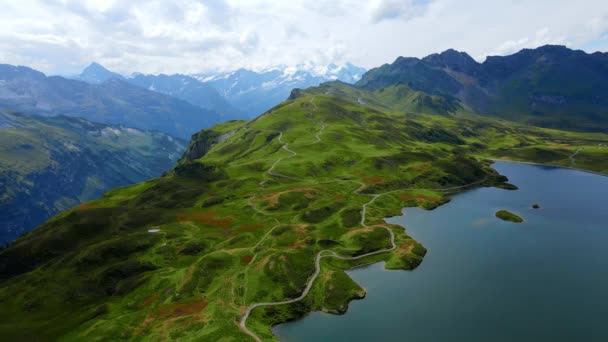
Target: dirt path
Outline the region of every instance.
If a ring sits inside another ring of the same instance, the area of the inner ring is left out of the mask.
[[[261,342],[260,338],[246,327],[246,322],[250,314],[255,308],[263,306],[272,306],[290,304],[302,300],[307,296],[319,274],[320,274],[321,268],[320,262],[323,257],[332,257],[344,260],[355,260],[360,259],[374,255],[391,251],[396,248],[394,232],[389,227],[385,226],[380,226],[386,229],[390,235],[391,247],[386,249],[379,250],[354,257],[342,256],[331,250],[322,250],[317,253],[315,260],[315,271],[308,281],[304,290],[301,295],[295,298],[282,301],[254,303],[247,307],[239,323],[241,330],[248,334],[257,341]],[[362,213],[361,224],[364,228],[369,226],[365,223],[366,207],[381,195],[373,195],[373,199],[363,205],[361,213]],[[257,247],[268,234],[267,232],[255,247]],[[360,188],[354,190],[356,193]]]
[[[573,154],[568,157],[569,158],[572,165],[576,165],[576,162],[575,157],[582,149],[580,148],[576,150]]]
[[[317,140],[311,143],[307,146],[315,144],[322,142],[322,140],[320,136],[325,128],[325,126],[326,125],[322,124],[320,129],[315,136],[316,139]]]

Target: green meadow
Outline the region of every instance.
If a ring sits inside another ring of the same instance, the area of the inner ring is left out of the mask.
[[[0,334],[8,340],[25,340],[43,336],[50,340],[189,340],[230,341],[274,340],[270,327],[316,310],[339,314],[347,311],[349,301],[364,297],[366,292],[343,271],[356,266],[383,261],[390,270],[412,270],[422,262],[427,249],[407,235],[405,228],[384,223],[384,217],[398,215],[403,207],[417,206],[431,210],[449,201],[451,194],[481,186],[506,186],[507,179],[491,168],[492,158],[566,166],[608,173],[608,136],[550,130],[477,116],[449,100],[416,92],[403,85],[368,92],[335,82],[306,90],[294,91],[290,99],[252,121],[232,121],[195,134],[183,159],[165,176],[127,187],[112,190],[99,199],[63,212],[0,252]],[[255,303],[273,303],[300,297],[313,279],[309,292],[300,300],[281,305],[261,305],[251,310],[242,327],[242,316]],[[324,250],[318,275],[314,279],[316,257]]]

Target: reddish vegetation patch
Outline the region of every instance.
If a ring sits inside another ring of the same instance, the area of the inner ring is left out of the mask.
[[[351,236],[364,233],[368,233],[375,230],[376,229],[384,229],[382,227],[375,224],[374,225],[360,228],[353,230],[350,231],[345,234],[345,236]],[[376,228],[379,227],[380,227],[382,228]]]
[[[170,322],[168,321],[174,318],[191,315],[193,316],[187,321],[180,321],[181,324],[187,326],[195,321],[199,321],[201,317],[197,315],[202,312],[208,304],[206,301],[201,300],[197,302],[169,304],[165,304],[151,313],[148,313],[145,319],[134,333],[134,336],[139,336],[143,335],[153,322],[163,321],[163,325]]]
[[[158,314],[159,318],[164,318],[177,317],[189,315],[194,315],[200,313],[209,303],[205,301],[197,301],[199,302],[180,303],[164,305],[158,310]]]
[[[396,252],[400,255],[406,255],[412,252],[412,251],[414,247],[414,241],[412,240],[406,240],[406,241],[399,245]]]
[[[225,228],[229,228],[234,219],[232,216],[230,216],[223,218],[215,218],[218,214],[212,211],[208,212],[202,212],[182,213],[178,214],[177,220],[181,222],[185,222],[190,221],[198,223],[202,225],[218,226]]]
[[[134,336],[141,336],[144,332],[150,325],[154,320],[154,316],[153,318],[150,314],[148,314],[145,319],[142,323],[137,329],[134,333]]]
[[[249,231],[253,231],[258,229],[264,226],[263,224],[253,224],[251,225],[246,225],[239,227],[239,229],[238,230],[242,232]]]
[[[241,257],[241,262],[246,265],[250,263],[251,263],[252,259],[253,261],[253,256],[249,255],[246,255]]]
[[[312,193],[310,192],[306,192],[305,191],[304,196],[309,199],[314,199],[315,197],[316,196]]]
[[[384,223],[384,220],[376,217],[367,217],[367,223],[371,226],[380,225]]]
[[[335,195],[334,198],[337,201],[341,201],[345,200],[345,196],[341,194],[337,194],[339,195]]]
[[[85,210],[90,209],[99,208],[101,207],[97,204],[93,203],[84,203],[78,206],[78,210]]]
[[[277,204],[278,202],[279,197],[284,194],[291,192],[304,192],[304,196],[309,199],[311,199],[315,198],[315,192],[317,192],[317,190],[313,188],[305,187],[299,187],[301,188],[296,188],[285,191],[278,192],[262,196],[261,200],[264,201],[268,201],[268,204],[273,205]]]
[[[363,178],[364,182],[368,184],[375,184],[386,183],[386,179],[380,176],[373,176],[369,177]]]
[[[422,172],[428,170],[430,167],[431,169],[432,163],[430,162],[425,162],[411,167],[411,170],[418,172]]]
[[[291,225],[292,231],[300,237],[294,241],[291,245],[285,247],[293,248],[292,249],[305,247],[304,246],[306,245],[305,239],[308,235],[308,233],[306,229],[310,225],[302,224],[299,224],[295,225]]]
[[[158,300],[159,296],[158,294],[152,294],[144,300],[143,305],[144,307],[148,307],[152,305],[152,304]]]

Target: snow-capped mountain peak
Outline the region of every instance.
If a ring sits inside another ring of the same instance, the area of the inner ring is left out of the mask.
[[[332,63],[327,65],[300,64],[288,66],[284,65],[273,66],[257,70],[239,69],[231,72],[191,75],[201,82],[213,86],[221,94],[238,108],[254,115],[261,113],[286,99],[293,88],[305,88],[318,85],[324,82],[338,80],[348,83],[354,83],[359,80],[366,70],[348,63],[341,65]]]

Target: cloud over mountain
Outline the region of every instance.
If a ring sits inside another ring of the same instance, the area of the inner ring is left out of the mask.
[[[129,1],[24,0],[4,3],[0,16],[0,63],[28,65],[48,73],[75,74],[93,59],[118,72],[127,73],[136,70],[147,73],[192,73],[233,70],[238,68],[261,69],[271,65],[320,64],[352,62],[368,68],[391,61],[398,55],[422,57],[435,51],[455,48],[468,51],[479,60],[490,54],[505,54],[519,49],[549,43],[557,43],[589,51],[604,50],[608,47],[608,1],[587,0],[584,7],[575,2],[542,0],[531,2],[515,1],[399,0],[377,0],[370,3],[351,0],[289,1],[252,0],[245,2],[230,0],[201,1],[197,0],[135,0]]]

